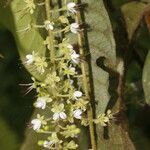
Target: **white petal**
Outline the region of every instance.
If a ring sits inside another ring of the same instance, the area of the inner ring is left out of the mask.
[[[33,55],[29,54],[27,55],[26,56],[27,61],[25,62],[29,65],[33,63],[34,59],[33,61]]]
[[[67,9],[72,13],[76,13],[77,12],[75,8],[76,4],[73,2],[71,2],[67,4]]]
[[[47,30],[53,30],[54,28],[52,24],[48,24],[47,26]]]
[[[67,116],[66,115],[64,112],[60,112],[62,113],[59,113],[60,118],[62,119],[66,119]]]
[[[71,55],[72,58],[79,58],[80,56],[81,55],[77,54],[74,50]]]
[[[52,142],[50,141],[44,141],[43,146],[43,147],[48,148],[52,145]]]
[[[71,55],[71,60],[76,64],[80,63],[79,62],[80,55],[75,52],[74,50],[73,53]]]
[[[72,59],[72,62],[76,64],[80,63],[79,62],[79,59]]]
[[[78,27],[79,29],[79,24],[77,23],[72,23],[71,26],[72,27],[77,29]]]
[[[53,116],[53,120],[55,120],[59,119],[60,115],[59,117],[59,113],[54,113]]]
[[[77,29],[72,28],[71,31],[71,32],[76,34],[77,33]]]
[[[47,108],[46,107],[46,102],[45,97],[39,97],[37,100],[36,104],[35,102],[35,107],[43,109]]]
[[[52,22],[51,24],[51,22],[47,20],[46,22],[45,20],[45,26],[46,30],[53,30],[54,29],[53,24]]]
[[[28,54],[27,56],[26,54],[26,59],[32,59],[33,57],[33,55],[32,54]]]
[[[67,4],[67,8],[69,9],[72,8],[73,8],[77,5],[73,2],[71,2]]]
[[[75,91],[73,95],[74,95],[74,98],[78,98],[82,97],[83,93],[80,91]]]
[[[77,23],[72,23],[70,27],[71,32],[76,34],[77,33],[78,33],[79,28],[79,24]]]
[[[77,119],[81,119],[82,110],[78,109],[73,112],[75,118]]]
[[[41,125],[41,121],[38,119],[33,119],[31,122],[32,125],[34,130],[38,131],[40,129]]]

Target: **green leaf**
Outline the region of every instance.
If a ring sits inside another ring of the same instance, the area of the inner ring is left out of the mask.
[[[85,18],[86,22],[90,25],[91,30],[88,34],[89,47],[91,55],[91,66],[93,81],[94,91],[94,95],[96,102],[96,113],[97,117],[100,113],[104,113],[109,103],[111,99],[112,101],[112,94],[110,97],[109,89],[113,89],[114,88],[112,84],[111,83],[111,77],[115,72],[119,72],[122,75],[124,69],[123,62],[121,61],[120,60],[117,66],[116,59],[116,47],[113,35],[111,24],[107,12],[105,8],[102,0],[87,0],[83,2],[89,3],[88,4],[88,9],[89,11],[85,14]],[[117,149],[126,150],[126,145],[128,145],[129,149],[129,150],[133,150],[135,149],[127,132],[127,130],[122,127],[127,125],[127,120],[123,120],[119,125],[117,124],[112,124],[112,126],[107,128],[108,133],[104,132],[104,128],[99,125],[96,126],[97,140],[98,147],[96,148],[99,150],[113,149]],[[120,111],[120,99],[118,99],[118,101],[115,106],[114,106],[112,111],[115,112]],[[108,136],[107,141],[104,137],[104,134]],[[113,90],[112,93],[115,94],[116,90]],[[111,70],[111,72],[109,71],[107,70]]]
[[[87,0],[82,2],[88,3],[88,11],[85,15],[85,19],[87,23],[90,27],[91,31],[88,32],[89,47],[91,55],[91,62],[92,72],[94,91],[95,101],[98,102],[96,113],[104,113],[110,98],[108,91],[109,83],[109,73],[105,71],[97,65],[97,60],[101,58],[101,57],[105,57],[107,61],[111,62],[112,66],[115,66],[116,60],[116,56],[115,43],[109,18],[104,6],[103,1],[101,0],[100,1],[96,0]]]
[[[146,103],[150,105],[150,51],[149,51],[147,56],[146,59],[144,66],[143,75],[143,85],[145,96]]]
[[[29,68],[29,66],[25,64],[26,55],[32,53],[32,51],[38,52],[41,56],[45,55],[46,48],[44,44],[43,43],[43,38],[40,33],[38,29],[34,28],[30,29],[29,26],[32,23],[36,24],[36,19],[39,14],[42,15],[44,14],[40,12],[40,9],[35,15],[35,16],[30,15],[30,13],[25,10],[25,2],[23,1],[17,0],[13,0],[7,7],[1,6],[0,9],[0,24],[9,30],[13,35],[15,39],[17,46],[21,59],[25,66],[32,75],[37,78],[41,78],[41,76],[35,72],[35,69],[31,68]],[[41,20],[37,21],[40,22]]]
[[[124,4],[121,8],[123,15],[124,15],[124,19],[125,21],[128,34],[129,41],[130,40],[131,40],[134,34],[142,19],[144,14],[149,8],[150,6],[147,4],[141,2],[133,1],[135,2],[130,2],[126,4]]]

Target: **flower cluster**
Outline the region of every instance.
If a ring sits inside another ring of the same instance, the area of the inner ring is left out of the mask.
[[[94,121],[96,124],[100,124],[102,126],[106,126],[111,122],[109,121],[113,119],[113,116],[110,110],[108,110],[106,114],[102,114],[98,115],[97,119],[94,119]]]
[[[41,25],[37,25],[34,27],[42,27],[47,32],[47,36],[44,42],[43,42],[49,51],[50,59],[43,57],[33,51],[32,54],[27,54],[25,64],[32,68],[40,74],[44,76],[44,78],[41,82],[33,78],[33,83],[31,84],[31,88],[35,88],[37,92],[37,98],[34,104],[35,108],[48,112],[46,115],[42,115],[38,114],[36,118],[31,121],[32,127],[36,132],[48,135],[47,139],[39,141],[39,145],[47,149],[62,149],[66,150],[78,148],[78,144],[75,143],[74,139],[77,138],[80,131],[79,127],[74,122],[79,122],[83,125],[88,125],[88,121],[86,112],[90,105],[89,100],[86,95],[83,86],[83,71],[81,66],[80,53],[76,47],[75,49],[75,43],[70,43],[69,39],[64,36],[64,38],[57,40],[60,35],[59,33],[67,34],[68,32],[75,35],[81,32],[80,26],[76,21],[76,16],[78,12],[78,8],[77,4],[73,2],[69,2],[64,8],[60,9],[60,11],[64,11],[63,16],[61,16],[57,19],[49,18],[45,18],[45,22]],[[111,113],[110,111],[105,115],[101,115],[96,119],[92,119],[93,123],[100,123],[103,127],[108,123],[111,118]],[[30,0],[26,0],[27,6],[31,14],[35,8],[34,2]],[[74,21],[74,23],[69,23],[68,14]],[[46,12],[47,16],[50,16],[51,11]]]
[[[48,64],[47,65],[46,58],[44,57],[40,57],[37,52],[36,54],[33,50],[32,54],[30,54],[26,55],[26,59],[25,64],[27,64],[29,66],[33,67],[33,69],[35,69],[38,73],[43,74],[44,73],[46,68],[47,68]]]

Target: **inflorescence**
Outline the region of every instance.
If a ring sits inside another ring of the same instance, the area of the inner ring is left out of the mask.
[[[83,79],[84,73],[81,67],[81,63],[86,60],[81,60],[81,55],[79,51],[73,46],[77,43],[70,43],[71,34],[77,35],[83,32],[80,28],[80,24],[76,22],[76,18],[79,11],[77,3],[73,2],[66,2],[63,7],[57,10],[52,10],[47,11],[48,8],[50,8],[49,0],[45,0],[44,2],[35,4],[33,0],[23,0],[26,4],[26,8],[31,15],[36,11],[36,7],[43,6],[46,8],[46,13],[47,15],[43,24],[41,25],[34,25],[32,26],[38,28],[43,28],[43,30],[47,31],[47,38],[40,44],[45,44],[50,54],[50,58],[45,57],[43,56],[41,57],[38,52],[34,50],[31,54],[27,54],[25,64],[34,69],[38,73],[45,76],[44,80],[42,81],[37,80],[32,76],[33,83],[29,84],[31,85],[30,89],[36,89],[37,93],[37,99],[33,105],[38,109],[40,109],[44,112],[41,114],[37,114],[37,117],[32,120],[31,123],[33,130],[40,134],[45,134],[47,138],[39,140],[38,144],[46,149],[55,149],[53,150],[61,149],[65,150],[74,149],[78,149],[77,139],[80,132],[80,128],[78,124],[85,126],[89,126],[89,121],[92,121],[92,123],[100,124],[105,127],[110,121],[113,117],[109,109],[106,114],[100,114],[96,119],[90,120],[87,116],[87,110],[89,109],[90,101],[87,96],[83,88]],[[52,16],[52,11],[56,12],[63,11],[62,15],[55,20]],[[64,37],[60,40],[56,40],[56,36],[61,35],[59,34],[63,33]],[[70,24],[68,17],[71,17],[74,22]],[[70,37],[66,36],[64,36],[70,34]],[[58,26],[61,27],[61,29],[58,29]]]

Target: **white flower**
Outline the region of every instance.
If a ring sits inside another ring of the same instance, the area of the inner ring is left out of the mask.
[[[74,14],[78,12],[76,11],[75,6],[77,5],[73,2],[71,2],[67,4],[67,8],[70,12]]]
[[[64,111],[64,104],[62,103],[60,104],[55,104],[53,108],[50,110],[55,113],[53,115],[53,120],[64,119],[66,119],[67,116]]]
[[[37,131],[40,129],[42,123],[41,120],[37,119],[33,119],[31,122],[32,125],[34,130]]]
[[[33,50],[32,54],[30,54],[26,55],[26,64],[28,65],[32,64],[35,60],[37,55]]]
[[[45,109],[46,105],[46,102],[44,97],[39,97],[37,100],[36,104],[35,102],[35,107],[43,109]]]
[[[48,148],[54,143],[51,141],[44,141],[43,146],[44,148]]]
[[[70,26],[70,28],[71,32],[76,34],[77,32],[78,34],[79,28],[79,24],[77,23],[72,23]]]
[[[75,109],[77,110],[73,111],[73,114],[76,119],[81,119],[82,115],[81,117],[82,111],[81,109]]]
[[[73,93],[73,97],[77,100],[78,100],[78,98],[82,97],[83,93],[80,91],[76,91]]]
[[[45,26],[46,30],[54,30],[54,25],[53,27],[54,23],[47,20],[45,22]]]
[[[80,55],[78,54],[74,51],[73,51],[71,55],[71,59],[73,63],[74,62],[76,64],[80,63],[79,62]]]
[[[76,53],[76,52],[71,44],[68,44],[67,48],[70,49],[71,57],[72,62],[76,64],[80,63],[79,62],[80,55]]]
[[[35,103],[35,107],[39,108],[44,109],[46,108],[46,104],[47,102],[51,102],[52,100],[52,99],[45,96],[46,97],[38,97],[37,101]]]
[[[29,65],[33,63],[34,59],[33,55],[31,54],[30,54],[26,55],[27,62],[26,60],[27,65]]]
[[[51,148],[55,145],[53,144],[59,143],[63,142],[62,141],[58,139],[57,134],[58,133],[53,132],[49,138],[48,136],[48,142],[46,139],[43,143],[43,147],[51,149],[49,148]]]
[[[66,115],[64,112],[56,112],[58,113],[54,113],[53,118],[53,120],[64,119],[66,119],[67,116]]]

